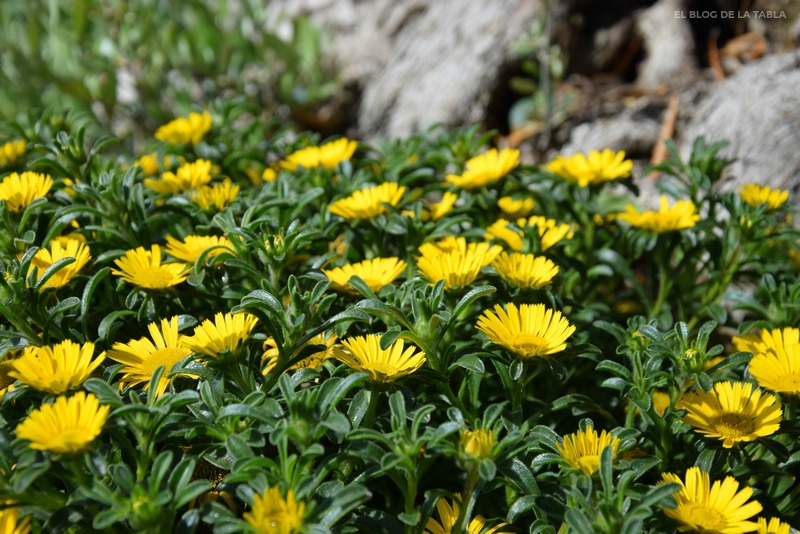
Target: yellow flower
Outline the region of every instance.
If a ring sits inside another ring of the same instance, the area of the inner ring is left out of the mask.
[[[685,483],[674,473],[664,473],[660,484],[672,482],[682,485],[674,495],[677,502],[676,508],[662,510],[666,515],[682,524],[679,530],[726,534],[736,534],[750,532],[756,530],[756,524],[748,519],[758,514],[763,509],[757,501],[746,502],[752,497],[752,488],[745,486],[739,492],[739,483],[732,477],[728,476],[722,481],[715,481],[711,484],[709,473],[702,471],[697,467],[691,467],[686,472]]]
[[[293,358],[303,351],[304,347],[317,345],[326,347],[323,349],[311,354],[289,367],[289,370],[297,370],[303,368],[308,368],[315,369],[321,366],[324,361],[334,357],[334,353],[333,348],[338,338],[336,334],[331,333],[327,335],[318,334],[299,347],[291,357]],[[274,370],[278,362],[279,352],[277,345],[273,338],[269,337],[264,342],[262,346],[264,350],[262,358],[262,374],[266,375]]]
[[[188,144],[197,144],[211,128],[212,120],[210,113],[206,111],[202,113],[191,112],[188,117],[180,117],[158,128],[155,134],[155,138],[166,143],[175,145]]]
[[[133,165],[141,167],[143,173],[146,177],[159,175],[160,169],[157,153],[150,153],[141,156],[136,160],[134,161]],[[165,167],[169,159],[166,155],[164,158]]]
[[[540,288],[550,283],[559,271],[558,266],[548,258],[531,254],[512,253],[502,252],[495,260],[492,265],[501,277],[510,284],[520,288]]]
[[[451,505],[443,497],[439,498],[436,504],[436,508],[439,516],[439,521],[429,518],[425,526],[424,534],[456,534],[453,529],[460,513],[460,509],[461,493],[456,493]],[[466,528],[466,534],[512,534],[498,530],[508,524],[503,522],[494,527],[484,530],[486,519],[479,515],[471,520]]]
[[[461,433],[460,440],[461,445],[465,454],[483,459],[490,457],[491,449],[495,442],[495,436],[492,430],[482,428],[472,431],[466,430]]]
[[[792,346],[800,343],[800,329],[788,327],[790,328],[767,330],[761,330],[758,334],[754,333],[749,333],[742,336],[734,336],[732,342],[738,351],[750,352],[754,354],[767,353],[771,353],[776,355],[780,352],[785,352]]]
[[[572,239],[573,233],[569,224],[560,224],[553,219],[535,215],[528,218],[518,219],[515,224],[518,229],[510,228],[511,222],[504,219],[499,219],[488,228],[483,238],[489,239],[494,238],[502,240],[514,251],[521,252],[525,245],[524,237],[526,229],[534,227],[539,237],[539,251],[544,252],[565,238]]]
[[[353,264],[349,264],[329,270],[323,269],[322,271],[333,283],[334,289],[354,294],[359,294],[353,287],[349,285],[349,280],[354,276],[359,276],[372,291],[377,292],[385,286],[392,283],[405,269],[408,264],[396,257],[376,258]]]
[[[779,209],[787,202],[789,194],[788,190],[769,189],[771,188],[752,183],[748,183],[740,187],[738,191],[741,199],[743,201],[752,207],[758,207],[763,204],[766,204],[766,211],[772,211]]]
[[[5,534],[28,534],[30,531],[30,516],[26,517],[21,521],[19,521],[19,510],[16,508],[7,508],[0,510],[0,533]]]
[[[220,211],[236,199],[240,190],[240,186],[233,184],[230,179],[226,178],[222,184],[218,183],[211,185],[202,185],[189,192],[189,199],[205,211]]]
[[[535,206],[535,202],[533,198],[515,199],[509,196],[505,196],[500,198],[497,203],[505,218],[512,219],[521,218],[530,215]]]
[[[467,250],[467,240],[463,237],[447,236],[436,241],[423,243],[418,249],[419,253],[423,256],[431,257],[445,253],[452,252],[458,252],[465,254]]]
[[[256,317],[246,313],[216,313],[213,320],[207,319],[194,328],[193,336],[184,339],[183,344],[194,352],[206,355],[219,360],[222,352],[236,352],[243,342],[247,340],[257,323]]]
[[[250,511],[243,514],[243,518],[258,534],[299,534],[303,526],[303,518],[305,511],[305,502],[296,502],[292,490],[288,491],[285,500],[277,487],[267,488],[263,495],[254,494],[253,503]]]
[[[186,265],[182,263],[161,263],[161,251],[159,245],[152,245],[151,249],[147,250],[142,247],[127,251],[121,258],[116,259],[114,263],[120,270],[112,269],[112,274],[120,276],[124,281],[145,289],[165,289],[181,283],[188,277],[188,271]]]
[[[269,182],[273,181],[277,178],[277,174],[276,170],[270,167],[264,169],[261,175],[261,180],[264,182]]]
[[[527,359],[550,355],[563,351],[566,347],[566,340],[576,329],[561,313],[547,308],[542,304],[523,304],[518,308],[514,303],[508,303],[505,310],[498,304],[494,306],[494,313],[486,309],[479,319],[476,326],[482,332],[494,343],[507,349],[521,359]]]
[[[41,289],[48,287],[60,288],[68,284],[91,259],[89,247],[78,239],[70,239],[65,242],[57,240],[52,241],[49,248],[39,249],[32,259],[31,265],[37,267],[37,281],[41,279],[45,271],[56,262],[65,258],[75,258],[74,262],[61,268],[47,280]]]
[[[369,219],[387,212],[384,203],[393,206],[398,205],[406,189],[393,182],[386,182],[377,186],[365,188],[355,192],[349,196],[333,203],[328,206],[328,211],[349,220],[356,219]]]
[[[204,459],[200,458],[196,465],[190,481],[201,480],[206,480],[210,485],[210,489],[192,500],[189,504],[189,508],[198,508],[204,505],[205,503],[222,501],[234,514],[238,515],[238,507],[233,497],[230,493],[219,489],[220,484],[222,484],[228,471],[222,469],[213,465]],[[191,447],[181,447],[186,452],[191,451]]]
[[[633,164],[632,160],[625,160],[625,151],[616,152],[606,149],[601,152],[594,150],[590,151],[588,156],[579,153],[568,157],[558,156],[544,168],[570,182],[576,183],[580,188],[628,177],[632,169]]]
[[[425,355],[420,352],[415,352],[416,347],[410,346],[404,350],[404,341],[400,338],[386,349],[380,349],[380,335],[370,334],[365,337],[359,336],[343,340],[344,350],[339,346],[333,348],[335,357],[356,371],[368,373],[370,379],[377,382],[390,382],[409,375],[421,367],[425,361]]]
[[[166,193],[177,194],[182,193],[191,189],[196,189],[209,183],[212,178],[212,162],[201,159],[191,163],[186,163],[179,167],[175,173],[169,171],[162,174],[161,179],[152,179],[148,178],[144,180],[144,185],[149,188],[158,193]]]
[[[18,438],[30,441],[29,448],[46,451],[56,454],[68,454],[82,451],[99,436],[106,421],[109,410],[109,406],[102,406],[95,395],[81,391],[70,397],[60,396],[51,404],[46,404],[28,414],[25,420],[16,427],[16,434]]]
[[[714,384],[714,389],[707,393],[701,390],[684,395],[677,407],[688,411],[683,418],[684,422],[694,427],[696,431],[707,437],[721,439],[724,448],[730,448],[739,442],[748,442],[777,432],[782,418],[782,410],[774,395],[763,393],[757,389],[753,390],[753,384],[727,381]]]
[[[445,192],[439,202],[427,204],[422,210],[421,215],[421,219],[424,223],[430,220],[437,221],[446,215],[452,208],[455,202],[458,198],[458,195],[450,192]],[[414,211],[409,210],[401,212],[405,215],[413,218],[415,216]]]
[[[208,253],[206,257],[212,257],[224,252],[229,252],[233,253],[233,245],[225,236],[208,236],[188,235],[181,241],[171,236],[166,237],[167,242],[166,253],[178,259],[191,264],[195,263],[200,256],[207,250],[211,249]]]
[[[152,340],[145,337],[125,343],[117,342],[107,354],[108,358],[123,364],[121,382],[133,386],[145,383],[144,389],[147,390],[153,374],[160,366],[164,366],[165,370],[156,386],[156,396],[162,396],[172,379],[167,376],[173,366],[191,354],[192,350],[183,343],[188,338],[178,333],[178,316],[169,319],[162,319],[159,324],[155,322],[149,324],[148,329]]]
[[[790,534],[791,530],[791,526],[787,523],[783,523],[779,518],[775,517],[770,518],[768,522],[766,518],[760,517],[757,520],[757,534]]]
[[[446,289],[463,288],[471,284],[479,275],[481,270],[492,262],[502,250],[500,247],[486,242],[466,244],[465,238],[458,238],[459,245],[457,249],[449,252],[441,252],[435,247],[420,247],[422,255],[417,261],[418,270],[433,284],[444,279]]]
[[[598,435],[597,431],[590,425],[584,430],[580,430],[575,433],[564,436],[563,444],[556,444],[558,452],[567,462],[571,466],[587,475],[592,475],[600,469],[600,455],[605,448],[610,446],[612,450],[612,458],[616,457],[621,441],[604,430]]]
[[[34,200],[45,197],[53,185],[52,179],[48,175],[27,171],[20,174],[13,172],[6,176],[0,183],[0,200],[4,200],[8,211],[14,213],[21,211],[31,204]]]
[[[616,218],[625,222],[634,227],[657,233],[662,233],[691,228],[700,220],[700,216],[696,213],[696,208],[691,200],[680,200],[670,207],[666,196],[662,195],[660,199],[660,207],[658,211],[647,211],[639,212],[630,203],[626,208],[626,212],[618,214]]]
[[[749,369],[750,374],[757,380],[760,386],[782,394],[800,395],[800,331],[796,328],[785,328],[768,331],[762,330],[760,334],[760,339],[756,341],[748,341],[746,336],[739,338],[735,337],[733,341],[737,348],[754,353],[754,357],[750,360]]]
[[[447,182],[460,188],[471,189],[482,187],[499,180],[519,165],[520,150],[506,148],[499,152],[495,149],[491,149],[484,153],[469,159],[466,163],[464,172],[460,175],[449,174],[446,178]]]
[[[659,390],[654,390],[652,394],[652,401],[655,412],[661,417],[671,405],[671,399],[669,393],[665,391]]]
[[[7,167],[18,163],[25,154],[27,147],[27,141],[23,140],[18,140],[14,141],[10,141],[0,146],[0,167]],[[0,532],[4,532],[1,529]]]
[[[57,395],[61,394],[82,384],[97,368],[105,358],[104,352],[92,361],[95,345],[90,342],[80,345],[70,340],[66,340],[53,346],[37,347],[27,347],[21,357],[11,362],[14,369],[9,375],[18,379],[23,383],[39,391]]]
[[[334,169],[340,162],[350,160],[357,147],[357,142],[344,138],[339,139],[339,140],[327,143],[319,147],[313,146],[307,147],[296,151],[288,156],[285,161],[281,162],[281,167],[289,170],[294,171],[299,167],[303,167],[307,169],[313,169],[321,166],[326,169]]]
[[[14,388],[15,378],[10,375],[14,372],[14,358],[8,355],[1,359],[0,360],[0,400],[9,392],[15,389]]]

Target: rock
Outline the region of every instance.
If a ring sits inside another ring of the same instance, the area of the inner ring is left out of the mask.
[[[592,150],[601,150],[608,148],[616,151],[623,150],[631,157],[648,157],[658,139],[664,107],[660,105],[648,105],[642,102],[635,107],[626,109],[616,116],[600,119],[578,125],[572,130],[569,141],[559,152],[565,155],[569,155],[579,152],[586,153]]]
[[[665,85],[671,87],[687,85],[696,79],[698,74],[695,57],[694,42],[688,19],[677,17],[675,12],[686,12],[684,0],[660,0],[651,7],[641,12],[638,18],[638,29],[643,38],[646,57],[640,65],[637,83],[642,86],[652,86]]]

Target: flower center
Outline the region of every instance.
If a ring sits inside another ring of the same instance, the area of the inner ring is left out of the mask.
[[[743,437],[751,434],[754,430],[754,425],[751,419],[738,413],[724,413],[717,418],[713,425],[715,429],[721,436],[737,438]]]
[[[161,268],[155,268],[138,274],[136,284],[147,289],[162,289],[175,285],[176,276],[172,271]]]
[[[531,334],[518,334],[513,344],[518,353],[521,353],[526,356],[536,356],[542,354],[546,346],[546,340],[537,335]]]
[[[14,367],[10,360],[0,362],[0,392],[14,383],[16,379],[7,374],[14,369]]]
[[[151,376],[158,367],[163,365],[165,368],[164,376],[165,378],[173,366],[191,353],[191,350],[181,347],[165,347],[157,350],[149,355],[141,364],[141,371],[143,375]]]
[[[687,507],[682,515],[683,521],[687,524],[699,529],[703,532],[719,532],[726,528],[728,524],[726,517],[718,510],[699,504],[695,504]]]

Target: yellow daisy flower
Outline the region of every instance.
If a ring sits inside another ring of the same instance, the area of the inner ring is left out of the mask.
[[[755,531],[756,523],[747,520],[761,512],[762,506],[756,501],[747,502],[752,496],[752,488],[745,486],[739,492],[739,483],[732,477],[728,476],[722,481],[715,481],[711,484],[709,473],[701,471],[698,467],[691,467],[686,471],[685,482],[673,473],[663,473],[661,484],[672,482],[680,484],[681,488],[674,494],[678,505],[674,508],[663,508],[665,515],[681,523],[680,531],[691,531],[728,534],[736,534]]]
[[[268,167],[263,170],[260,176],[261,181],[265,182],[269,182],[273,181],[277,179],[277,172],[273,167]]]
[[[220,211],[236,199],[240,190],[240,186],[232,183],[230,179],[226,178],[222,183],[218,183],[211,185],[202,185],[189,192],[189,199],[205,211]]]
[[[168,319],[163,319],[158,323],[154,322],[147,325],[152,340],[146,337],[124,343],[117,342],[107,354],[108,358],[123,364],[121,382],[133,386],[145,384],[144,389],[147,390],[153,374],[161,365],[166,368],[156,387],[156,396],[160,397],[166,390],[172,379],[167,376],[173,366],[191,354],[192,350],[183,343],[188,338],[178,332],[178,316]]]
[[[752,384],[726,381],[715,384],[713,390],[707,393],[701,390],[685,394],[678,405],[678,409],[687,409],[687,414],[682,418],[684,422],[694,427],[696,431],[710,438],[716,438],[722,441],[725,448],[732,448],[736,443],[752,441],[760,437],[770,435],[778,431],[782,416],[782,409],[775,396],[753,388]]]
[[[757,520],[757,534],[790,534],[791,530],[791,526],[787,523],[783,523],[779,518],[773,517],[768,520],[760,516]]]
[[[334,169],[340,162],[350,160],[357,147],[357,142],[342,137],[341,139],[324,144],[318,147],[314,146],[307,147],[296,151],[288,156],[285,161],[280,163],[281,167],[294,172],[298,167],[303,167],[307,169],[313,169],[321,166],[326,169]]]
[[[495,182],[502,178],[519,165],[520,150],[507,148],[499,152],[495,149],[491,149],[484,153],[470,159],[466,162],[464,172],[460,175],[451,174],[446,177],[446,181],[454,186],[466,189],[475,189]]]
[[[439,521],[429,518],[425,526],[424,534],[456,534],[453,529],[460,513],[460,509],[461,493],[456,493],[452,504],[447,502],[443,497],[439,498],[436,504],[436,508],[439,517]],[[511,534],[510,532],[498,530],[509,524],[503,522],[494,527],[484,530],[486,521],[482,516],[478,515],[471,520],[466,528],[466,534]]]
[[[406,269],[406,262],[395,257],[376,258],[353,264],[349,264],[329,270],[323,269],[322,271],[333,284],[334,289],[354,294],[359,294],[353,287],[349,285],[349,280],[354,276],[359,276],[372,291],[377,292],[385,286],[392,283]]]
[[[479,319],[476,326],[482,332],[494,343],[503,347],[523,360],[554,354],[563,351],[566,347],[566,340],[576,329],[561,313],[547,308],[542,304],[523,304],[518,308],[514,303],[508,303],[505,310],[500,304],[494,305],[494,313],[486,309]]]
[[[617,214],[616,218],[625,222],[634,227],[657,233],[662,233],[691,228],[701,219],[695,207],[691,200],[679,200],[670,208],[667,196],[662,195],[659,200],[660,206],[659,211],[646,211],[640,212],[630,203],[626,208],[626,212]]]
[[[663,416],[666,411],[671,405],[671,399],[669,393],[665,391],[661,390],[654,390],[652,394],[652,401],[655,412],[660,416]]]
[[[61,268],[47,280],[41,289],[48,287],[60,288],[68,284],[91,259],[89,247],[78,239],[73,238],[61,241],[54,239],[51,243],[49,248],[43,248],[38,250],[32,259],[31,266],[37,267],[37,281],[41,279],[45,271],[56,262],[65,258],[75,258],[74,262]]]
[[[767,353],[777,354],[786,351],[792,346],[800,343],[800,329],[788,327],[790,328],[767,330],[762,330],[758,333],[749,333],[742,336],[734,336],[732,342],[738,351],[750,352],[754,354]]]
[[[159,175],[160,169],[157,153],[150,153],[141,156],[136,160],[134,161],[133,165],[141,168],[142,172],[146,177]]]
[[[535,202],[533,198],[514,199],[514,197],[506,196],[500,198],[497,203],[505,218],[512,219],[522,218],[530,215],[535,206]]]
[[[766,203],[766,211],[773,211],[779,209],[787,202],[789,195],[789,190],[772,189],[766,186],[762,186],[754,183],[747,183],[740,187],[738,191],[742,201],[755,208]]]
[[[318,334],[299,347],[292,356],[293,357],[300,353],[305,347],[316,345],[324,346],[325,348],[309,355],[300,361],[289,367],[290,371],[306,368],[315,369],[321,366],[323,362],[334,357],[334,353],[333,348],[338,338],[337,334],[330,333],[328,334]],[[277,345],[273,338],[269,337],[264,342],[262,346],[264,350],[262,357],[262,374],[266,375],[274,370],[278,362],[279,352]]]
[[[589,426],[584,430],[579,430],[575,433],[564,436],[563,444],[556,444],[557,450],[570,466],[590,476],[600,469],[600,456],[603,450],[610,445],[612,449],[612,458],[616,457],[620,444],[620,440],[604,430],[599,435],[593,427]]]
[[[733,341],[739,350],[753,352],[754,356],[749,362],[749,372],[758,382],[761,387],[783,394],[800,395],[800,330],[796,328],[783,328],[785,329],[761,330],[759,338],[745,336],[741,337],[734,337]]]
[[[507,282],[517,287],[525,289],[530,288],[540,288],[550,283],[559,271],[558,266],[548,258],[531,254],[512,253],[502,252],[494,261],[492,265],[501,277]]]
[[[450,252],[459,252],[462,254],[466,254],[467,248],[467,240],[463,237],[447,236],[436,241],[423,243],[418,249],[419,253],[423,256],[431,257]]]
[[[461,239],[464,246],[452,251],[441,253],[436,248],[426,247],[420,247],[422,255],[417,261],[418,270],[433,284],[444,279],[446,289],[464,288],[471,284],[479,275],[482,269],[490,264],[502,250],[501,247],[485,242],[466,244],[466,240]]]
[[[565,180],[576,184],[580,187],[585,187],[628,177],[631,172],[633,164],[632,160],[625,160],[625,151],[616,152],[606,149],[601,152],[594,150],[590,151],[588,156],[579,153],[568,157],[558,156],[544,168],[548,171],[558,175]]]
[[[333,203],[328,206],[328,211],[349,220],[356,219],[370,219],[388,211],[383,204],[388,204],[392,206],[397,206],[406,190],[404,186],[400,186],[394,182],[386,182],[377,186],[365,188],[355,192],[349,196]]]
[[[53,185],[52,179],[48,175],[27,171],[20,174],[14,172],[4,177],[0,185],[0,200],[5,200],[8,211],[14,213],[24,210],[28,206],[37,199],[46,197]]]
[[[491,450],[495,442],[495,436],[492,430],[482,428],[471,431],[469,430],[462,431],[460,438],[460,444],[465,454],[483,459],[489,458]]]
[[[446,215],[452,208],[459,196],[450,192],[445,192],[439,202],[431,203],[424,206],[421,212],[421,220],[424,222],[431,221],[437,221]],[[402,212],[402,214],[409,217],[414,218],[416,214],[411,210],[406,210]]]
[[[377,382],[390,382],[409,375],[421,367],[426,359],[422,352],[415,352],[416,347],[410,346],[404,350],[404,341],[399,339],[386,349],[380,349],[380,335],[370,334],[365,337],[359,336],[343,340],[344,349],[339,346],[334,347],[333,351],[336,358],[355,370],[367,373],[370,379]]]
[[[229,252],[233,253],[233,244],[225,236],[208,236],[188,235],[181,241],[171,236],[167,236],[166,240],[167,242],[166,253],[179,260],[192,264],[207,250],[212,248],[206,257],[212,257],[224,252]]]
[[[0,533],[5,534],[29,534],[30,530],[30,524],[31,520],[30,516],[25,517],[20,522],[19,517],[19,509],[11,507],[0,510]]]
[[[17,140],[13,141],[10,141],[0,146],[0,167],[7,167],[18,163],[26,153],[27,145],[27,141],[23,140]],[[0,532],[4,532],[1,529]]]
[[[215,313],[214,320],[206,319],[200,325],[195,327],[193,335],[183,340],[183,344],[195,353],[203,354],[219,360],[223,352],[234,353],[249,337],[257,322],[257,317],[246,313]]]
[[[268,489],[262,494],[254,495],[251,510],[243,514],[243,518],[258,534],[299,534],[303,526],[303,517],[305,513],[305,503],[296,501],[292,490],[288,491],[284,500],[278,488],[273,487]]]
[[[37,347],[28,347],[20,358],[12,361],[13,370],[8,374],[23,383],[39,391],[57,395],[61,394],[82,384],[97,368],[105,360],[104,352],[92,361],[95,347],[91,342],[80,345],[70,340],[66,340],[53,346]]]
[[[518,229],[510,228],[511,222],[504,219],[499,219],[488,228],[483,238],[487,239],[496,238],[502,240],[514,251],[521,252],[525,245],[524,237],[526,228],[535,227],[540,240],[540,252],[545,251],[564,239],[572,239],[573,233],[570,224],[559,224],[556,220],[534,215],[528,218],[518,219],[515,224]]]
[[[144,180],[144,185],[157,193],[166,193],[177,194],[182,193],[191,189],[196,189],[209,183],[212,178],[212,162],[201,159],[191,163],[186,163],[180,166],[175,173],[168,171],[162,174],[161,179],[154,179],[148,178]]]
[[[8,355],[1,359],[0,360],[0,400],[9,392],[14,389],[15,378],[11,375],[14,371],[14,358]]]
[[[112,274],[120,276],[124,281],[145,289],[165,289],[181,283],[188,277],[188,270],[186,265],[182,263],[162,263],[160,245],[152,245],[151,249],[147,250],[142,247],[127,251],[123,256],[113,261],[120,270],[112,269]]]
[[[100,405],[99,399],[95,395],[81,391],[70,397],[60,396],[51,404],[46,404],[28,414],[25,420],[16,427],[16,434],[18,438],[30,441],[29,448],[37,450],[48,451],[55,454],[69,454],[79,452],[85,449],[99,436],[106,421],[110,407]]]
[[[206,111],[202,113],[191,112],[188,117],[183,117],[177,118],[163,126],[159,127],[154,136],[158,140],[166,143],[175,145],[190,144],[197,144],[206,134],[211,129],[212,119],[210,112]]]

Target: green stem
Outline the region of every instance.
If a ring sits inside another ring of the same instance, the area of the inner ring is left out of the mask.
[[[375,413],[379,397],[379,392],[373,389],[368,389],[369,399],[366,412],[360,426],[365,427],[371,424]]]
[[[465,490],[462,496],[462,500],[459,509],[459,514],[450,532],[456,533],[465,532],[464,526],[470,514],[471,508],[470,504],[479,478],[476,464],[471,469],[469,473]]]
[[[655,300],[650,309],[648,316],[648,320],[654,319],[659,313],[665,302],[669,290],[668,275],[668,268],[667,270],[664,260],[663,262],[659,256],[658,265],[658,272],[659,282],[657,295]]]

